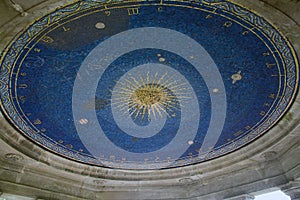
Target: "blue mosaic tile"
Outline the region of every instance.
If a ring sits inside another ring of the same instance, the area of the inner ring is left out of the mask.
[[[52,152],[76,161],[103,167],[130,169],[156,169],[176,167],[203,162],[225,155],[246,145],[268,131],[286,112],[295,95],[298,85],[298,62],[292,47],[281,33],[263,18],[231,2],[224,0],[180,1],[136,1],[132,2],[114,1],[108,4],[101,1],[87,0],[65,6],[39,19],[13,40],[2,53],[0,81],[1,107],[4,114],[19,131],[39,145],[45,147]]]

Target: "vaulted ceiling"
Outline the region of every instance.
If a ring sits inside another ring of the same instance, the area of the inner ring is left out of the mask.
[[[300,35],[299,1],[239,1],[215,0],[189,1],[112,1],[106,2],[91,0],[74,2],[70,0],[28,1],[7,0],[0,2],[0,32],[1,64],[0,85],[2,114],[0,132],[1,151],[0,156],[0,190],[34,198],[76,199],[173,199],[177,198],[204,199],[223,199],[242,195],[245,199],[262,190],[277,187],[294,195],[298,189],[300,169],[299,146],[299,99],[298,95]]]

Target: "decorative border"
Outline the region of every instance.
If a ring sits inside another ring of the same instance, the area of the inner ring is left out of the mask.
[[[262,123],[251,132],[227,145],[214,150],[202,156],[193,157],[188,160],[176,160],[170,167],[192,164],[212,159],[229,153],[249,143],[264,133],[275,125],[291,105],[297,91],[298,85],[298,62],[297,57],[292,47],[284,36],[266,20],[260,17],[244,8],[226,0],[211,0],[179,1],[172,0],[166,1],[161,0],[160,5],[171,3],[189,4],[196,7],[200,5],[204,5],[214,10],[215,9],[236,17],[250,24],[270,39],[274,46],[278,51],[282,58],[286,69],[286,79],[284,95],[282,96],[275,112],[271,113],[267,122]],[[1,108],[4,114],[17,129],[25,134],[31,139],[36,141],[42,146],[56,153],[60,153],[64,156],[74,160],[86,163],[99,165],[99,161],[91,156],[72,150],[67,149],[63,146],[47,140],[42,136],[31,130],[17,113],[11,101],[9,89],[9,85],[11,76],[11,70],[18,59],[18,55],[22,53],[25,46],[42,31],[46,29],[53,24],[64,18],[85,10],[93,8],[101,7],[105,9],[109,9],[110,5],[121,3],[140,3],[147,2],[155,5],[158,2],[154,0],[128,1],[113,0],[108,2],[100,0],[86,0],[84,1],[79,1],[61,8],[43,17],[36,21],[23,32],[14,40],[13,39],[2,53],[0,61],[1,65],[0,82]],[[137,169],[139,164],[135,162],[134,164]],[[149,165],[155,165],[155,163],[149,163]],[[122,162],[119,166],[122,167]]]

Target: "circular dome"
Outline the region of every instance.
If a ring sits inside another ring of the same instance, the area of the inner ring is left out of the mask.
[[[13,40],[4,51],[1,61],[2,70],[0,76],[1,106],[4,114],[19,131],[34,142],[54,153],[79,162],[105,167],[124,169],[154,169],[178,167],[207,161],[239,149],[268,131],[284,114],[292,102],[298,86],[298,65],[295,53],[287,40],[267,21],[246,9],[227,1],[199,1],[193,2],[171,1],[153,1],[117,2],[105,3],[91,0],[65,6],[36,21]]]

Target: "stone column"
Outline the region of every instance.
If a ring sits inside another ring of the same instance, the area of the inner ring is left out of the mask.
[[[290,196],[291,200],[300,200],[300,180],[296,180],[291,182],[290,182],[286,185],[282,187],[281,186],[281,190],[287,195]]]
[[[226,198],[223,200],[254,200],[255,197],[251,195],[247,194],[242,194],[244,195],[235,196],[235,197]]]

